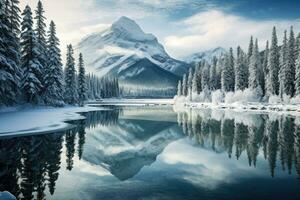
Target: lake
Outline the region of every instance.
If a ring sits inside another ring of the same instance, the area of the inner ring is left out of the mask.
[[[170,106],[104,106],[102,110],[85,113],[86,120],[74,121],[70,122],[73,126],[69,130],[44,134],[40,134],[18,137],[0,138],[0,191],[8,190],[19,199],[80,200],[103,200],[107,199],[134,200],[143,199],[147,200],[164,199],[168,200],[229,199],[261,199],[265,200],[300,199],[300,118],[275,114],[260,114],[252,112],[236,112],[228,110],[221,110],[201,109],[193,110],[189,108],[174,109]]]

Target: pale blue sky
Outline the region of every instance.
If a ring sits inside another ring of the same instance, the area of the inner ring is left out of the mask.
[[[235,47],[239,44],[246,48],[249,38],[251,34],[258,38],[260,42],[260,47],[265,46],[265,41],[271,36],[271,30],[273,25],[277,25],[280,39],[284,29],[288,29],[290,25],[294,25],[296,31],[299,31],[300,25],[300,1],[294,0],[277,1],[271,0],[180,0],[75,0],[43,0],[46,11],[46,17],[55,21],[57,25],[63,47],[68,43],[76,43],[87,34],[105,29],[113,22],[122,16],[127,16],[133,19],[147,32],[153,33],[165,47],[167,51],[173,56],[177,58],[181,58],[189,54],[196,52],[210,49],[219,46],[226,48],[231,46]],[[21,0],[22,9],[27,3],[34,8],[38,0]]]

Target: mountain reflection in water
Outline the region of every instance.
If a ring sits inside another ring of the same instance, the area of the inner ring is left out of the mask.
[[[109,107],[110,109],[85,113],[86,120],[73,121],[74,128],[66,131],[48,134],[0,139],[0,191],[8,190],[19,199],[97,199],[101,197],[105,199],[134,199],[147,196],[156,199],[166,197],[192,199],[218,197],[220,191],[216,189],[220,185],[226,184],[237,189],[239,188],[233,184],[244,177],[268,180],[273,176],[272,183],[283,180],[291,186],[286,190],[296,198],[300,195],[295,188],[299,191],[300,163],[300,119],[295,117],[271,114],[240,113],[232,111],[203,109],[199,110],[185,109],[174,112],[170,107],[148,107],[144,108],[132,107]],[[224,197],[229,199],[236,196],[228,192]],[[208,193],[203,192],[204,188],[217,191]],[[110,191],[116,191],[119,196],[113,195]],[[267,197],[277,199],[273,196],[262,196]],[[128,191],[135,191],[131,195]]]

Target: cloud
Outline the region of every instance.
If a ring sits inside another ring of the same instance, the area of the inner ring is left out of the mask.
[[[103,30],[120,17],[124,15],[136,20],[146,32],[154,33],[165,46],[167,51],[173,56],[177,58],[181,58],[195,52],[206,50],[220,46],[227,48],[231,47],[236,47],[239,43],[243,48],[247,48],[248,42],[251,34],[258,38],[260,43],[261,49],[264,45],[265,41],[270,38],[272,26],[277,25],[279,36],[282,36],[283,30],[289,28],[290,25],[294,25],[297,31],[300,26],[299,20],[269,20],[259,21],[227,13],[228,9],[223,8],[220,11],[220,5],[216,5],[205,0],[193,0],[189,1],[183,0],[112,0],[77,0],[75,4],[73,0],[45,0],[43,2],[48,24],[51,19],[56,23],[58,35],[61,42],[61,47],[64,56],[67,44],[71,43],[75,45],[83,38],[87,35],[93,32],[99,32]],[[28,4],[35,10],[38,0],[21,0],[21,10]]]
[[[288,29],[292,24],[297,31],[300,27],[300,20],[273,20],[257,21],[234,15],[225,13],[219,10],[211,10],[200,13],[181,21],[176,22],[177,28],[176,34],[165,37],[164,42],[165,45],[170,54],[176,57],[183,57],[197,51],[202,51],[220,46],[227,48],[231,47],[235,47],[240,44],[243,48],[247,47],[249,39],[251,35],[259,39],[261,48],[265,46],[266,40],[270,39],[272,27],[276,25],[280,39],[284,29]]]

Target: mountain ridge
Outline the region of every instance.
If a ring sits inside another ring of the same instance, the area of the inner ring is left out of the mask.
[[[169,56],[162,45],[153,34],[145,33],[135,21],[123,16],[115,22],[107,29],[101,32],[93,33],[81,40],[76,49],[83,53],[86,63],[87,71],[96,73],[99,76],[106,76],[118,77],[123,84],[135,84],[141,86],[149,87],[151,85],[161,85],[161,87],[175,88],[180,77],[183,74],[187,72],[189,65],[182,61],[177,60]],[[153,76],[148,76],[145,74],[141,78],[141,72],[145,70],[151,72]],[[140,81],[136,81],[137,77],[133,82],[134,76],[137,76]],[[147,63],[147,67],[143,67],[141,63]],[[164,73],[164,78],[159,72]],[[134,72],[140,72],[135,74]],[[132,69],[134,67],[137,69]]]

